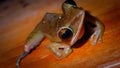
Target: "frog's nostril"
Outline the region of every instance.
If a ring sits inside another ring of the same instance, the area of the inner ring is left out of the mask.
[[[64,50],[64,48],[59,48],[59,50]]]

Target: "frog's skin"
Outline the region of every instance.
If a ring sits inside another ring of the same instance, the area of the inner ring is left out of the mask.
[[[59,58],[63,58],[69,55],[72,51],[72,50],[71,46],[84,35],[84,22],[86,21],[90,22],[90,23],[95,25],[94,29],[93,27],[94,32],[91,36],[90,38],[93,42],[92,41],[92,45],[96,45],[97,41],[102,41],[102,36],[104,32],[104,25],[97,19],[91,15],[86,15],[85,9],[84,11],[81,7],[77,7],[76,3],[72,0],[66,0],[62,5],[63,14],[55,13],[46,13],[43,19],[42,20],[31,33],[28,37],[27,42],[26,40],[24,52],[18,59],[16,63],[17,68],[19,68],[19,65],[22,59],[30,53],[31,51],[32,50],[39,45],[40,41],[41,43],[42,41],[45,37],[51,40],[52,42],[51,44],[47,45],[47,48],[51,51]]]

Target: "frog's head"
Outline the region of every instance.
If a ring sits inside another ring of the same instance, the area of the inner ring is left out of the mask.
[[[76,19],[70,20],[69,19],[68,23],[65,23],[68,21],[63,20],[62,22],[66,21],[65,22],[63,25],[63,23],[59,24],[59,27],[57,33],[57,38],[58,36],[61,40],[60,44],[61,42],[67,44],[69,45],[67,46],[71,46],[76,43],[76,41],[82,37],[84,33],[84,27],[83,23],[84,17],[84,13],[82,14],[78,17],[74,18]],[[78,18],[78,19],[77,20],[77,18]]]
[[[56,31],[53,32],[55,32],[55,36],[56,36],[58,40],[54,40],[51,44],[49,44],[48,48],[54,53],[55,53],[56,56],[60,58],[63,58],[69,55],[72,51],[71,46],[76,43],[76,41],[82,37],[84,33],[84,28],[83,24],[85,13],[83,9],[77,7],[75,2],[72,0],[67,0],[63,3],[62,7],[63,9],[63,13],[64,13],[60,18],[59,23],[58,21]],[[53,37],[52,39],[54,39]]]
[[[53,43],[49,45],[48,48],[54,53],[55,53],[56,56],[60,58],[63,58],[69,55],[72,51],[71,46],[76,43],[76,41],[82,37],[84,33],[84,29],[83,22],[85,14],[84,10],[80,10],[79,8],[71,8],[73,9],[69,9],[71,10],[66,12],[68,13],[63,14],[63,15],[57,26],[58,27],[56,33],[57,38],[61,39],[60,40],[60,41],[51,42]]]
[[[65,11],[63,15],[62,16],[62,17],[59,22],[58,24],[57,37],[59,37],[62,41],[63,42],[67,43],[68,44],[70,45],[68,46],[73,46],[71,45],[75,44],[75,42],[83,36],[84,30],[84,25],[83,24],[85,15],[85,11],[81,8],[77,7],[76,3],[72,0],[66,0],[63,4],[63,6],[61,7],[63,7]]]

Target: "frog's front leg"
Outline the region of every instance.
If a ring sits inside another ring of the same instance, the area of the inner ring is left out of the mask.
[[[93,28],[94,32],[91,36],[90,39],[92,42],[93,40],[92,45],[96,45],[97,42],[102,42],[102,38],[104,31],[105,27],[103,23],[96,18],[91,15],[88,13],[86,13],[86,20],[92,24],[96,25],[95,26],[95,28]]]
[[[54,43],[47,45],[47,48],[53,52],[59,59],[61,59],[69,55],[72,51],[71,47],[67,45],[68,44],[54,42]]]
[[[20,68],[20,63],[24,57],[28,55],[33,49],[39,45],[40,41],[42,41],[44,37],[44,36],[41,31],[40,31],[36,29],[34,29],[32,33],[29,35],[27,40],[25,44],[24,52],[19,56],[16,63],[16,67],[19,68]]]

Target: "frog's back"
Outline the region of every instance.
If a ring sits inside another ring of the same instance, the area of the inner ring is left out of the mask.
[[[38,25],[38,29],[43,32],[46,36],[47,37],[53,41],[60,41],[60,40],[57,36],[57,30],[58,26],[57,28],[58,24],[59,19],[60,21],[61,15],[61,14],[50,13],[46,13],[44,17],[40,23]]]

